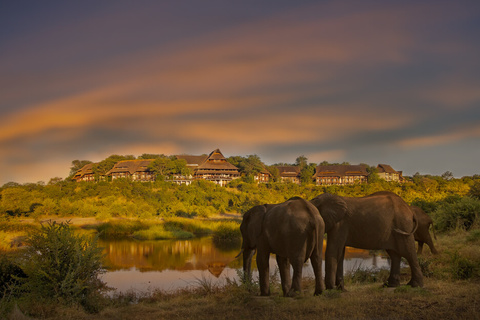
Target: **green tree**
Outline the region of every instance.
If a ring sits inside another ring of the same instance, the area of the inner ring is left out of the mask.
[[[137,158],[139,159],[143,159],[147,160],[152,159],[159,159],[157,158],[165,157],[165,155],[161,154],[147,154],[145,153],[143,154]]]
[[[308,166],[308,158],[306,156],[302,155],[298,157],[297,156],[295,163],[295,165],[301,167],[302,169]]]
[[[367,165],[362,163],[361,165],[365,165],[366,166],[366,170],[368,173],[367,179],[368,183],[375,183],[380,181],[380,178],[378,174],[378,170],[376,167]]]
[[[316,165],[315,163],[311,163],[305,166],[304,166],[300,172],[300,179],[302,184],[312,184],[313,182],[313,177],[315,173]]]
[[[469,193],[469,197],[470,196],[479,200],[480,200],[480,180],[476,180],[470,188],[468,195]]]
[[[441,175],[442,179],[449,181],[452,181],[450,180],[454,179],[453,173],[451,171],[447,171]]]
[[[4,189],[1,193],[1,206],[6,213],[13,216],[17,216],[23,213],[29,212],[32,204],[32,199],[33,193],[28,191],[21,187],[16,187],[14,188],[8,188]]]
[[[86,165],[92,163],[92,161],[86,160],[73,160],[71,164],[70,170],[69,177],[73,177],[77,171],[81,169]]]
[[[191,175],[191,170],[187,166],[186,160],[182,159],[178,159],[174,156],[164,156],[164,155],[151,162],[148,167],[156,176],[157,179],[164,180],[170,177],[170,178],[176,175],[187,176]]]
[[[271,175],[274,182],[276,182],[280,181],[280,176],[278,168],[274,165],[270,165],[272,166],[267,166],[266,168]]]
[[[228,157],[227,161],[239,168],[240,173],[248,177],[253,181],[253,177],[257,174],[266,169],[265,163],[263,163],[258,155],[248,155],[247,157],[237,156]]]

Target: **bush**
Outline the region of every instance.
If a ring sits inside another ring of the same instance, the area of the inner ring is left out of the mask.
[[[98,301],[96,298],[101,290],[105,288],[105,284],[98,279],[98,275],[104,271],[102,267],[102,249],[97,246],[97,237],[77,236],[66,222],[58,224],[54,222],[42,225],[41,229],[31,235],[26,241],[27,247],[19,264],[26,276],[22,284],[22,289],[25,293],[24,298],[32,298],[27,300],[34,301],[38,299],[69,304],[74,303],[79,303],[88,311],[98,311],[95,305]]]
[[[175,239],[189,239],[194,237],[193,233],[182,230],[173,226],[165,226],[161,224],[153,226],[146,230],[141,230],[134,233],[133,237],[140,240],[154,240]]]
[[[469,197],[465,197],[460,200],[452,203],[446,202],[439,206],[432,216],[436,229],[442,232],[459,229],[469,230],[474,225],[478,223],[478,215],[480,211],[480,201]]]
[[[222,243],[226,243],[239,244],[241,241],[240,225],[236,222],[223,222],[214,230],[213,235],[213,241],[217,244]]]
[[[7,255],[2,255],[0,258],[0,299],[5,298],[3,297],[10,295],[14,291],[18,284],[18,279],[23,278],[26,276],[22,269],[18,266],[14,259]]]
[[[455,252],[452,258],[451,265],[451,273],[454,279],[460,280],[464,280],[472,278],[474,276],[477,265],[472,261],[466,258],[459,255],[458,252]]]
[[[136,232],[142,230],[148,229],[149,225],[139,220],[121,219],[123,220],[115,220],[103,223],[94,227],[99,233],[101,238],[106,238],[110,239],[115,238],[123,238],[128,237],[132,235]]]

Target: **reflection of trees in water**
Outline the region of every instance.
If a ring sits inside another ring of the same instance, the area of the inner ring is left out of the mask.
[[[134,240],[100,241],[100,245],[105,248],[104,251],[106,255],[105,261],[105,265],[110,271],[135,268],[141,271],[154,271],[175,270],[179,271],[200,270],[207,270],[214,276],[219,277],[225,267],[236,268],[242,268],[242,256],[235,260],[235,257],[240,251],[241,244],[223,243],[225,244],[214,244],[211,237],[208,237],[185,240],[138,241]],[[372,261],[374,268],[377,263],[377,255],[381,252],[370,252],[365,250],[348,247],[346,246],[345,259],[358,258]],[[253,261],[253,268],[256,268],[255,259]]]
[[[198,238],[200,239],[183,240],[141,241],[126,240],[110,241],[103,241],[99,244],[105,248],[104,251],[106,255],[105,262],[105,266],[110,270],[114,270],[129,269],[134,267],[142,271],[152,271],[175,270],[181,271],[192,270],[209,270],[214,276],[219,276],[224,268],[234,260],[236,255],[240,251],[240,246],[225,246],[220,250],[213,244],[211,238]],[[234,265],[242,265],[235,260]]]

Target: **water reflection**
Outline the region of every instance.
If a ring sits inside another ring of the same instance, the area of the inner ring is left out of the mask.
[[[108,271],[101,277],[108,285],[122,292],[133,290],[143,292],[158,288],[166,291],[170,291],[199,285],[200,281],[208,281],[215,285],[223,285],[228,280],[239,280],[237,270],[242,268],[241,258],[234,259],[240,250],[240,245],[226,246],[222,245],[221,249],[216,246],[209,237],[187,240],[138,241],[132,240],[101,241],[100,245],[104,248],[105,256],[105,265]],[[351,248],[347,248],[345,258],[345,271],[361,267],[365,268],[374,267],[380,268],[388,266],[388,262],[383,256],[371,255],[368,251]],[[304,276],[313,277],[313,271],[308,262],[304,268]],[[276,265],[275,256],[271,254],[270,265],[271,272],[275,271]],[[255,261],[253,263],[256,269]]]

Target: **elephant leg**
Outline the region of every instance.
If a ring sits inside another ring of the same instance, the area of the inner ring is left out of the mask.
[[[288,258],[281,257],[277,255],[276,258],[280,273],[282,287],[283,295],[287,296],[291,287],[290,264]]]
[[[421,255],[423,250],[424,242],[422,241],[418,241],[418,246],[417,255]]]
[[[269,252],[262,252],[258,251],[257,254],[257,266],[259,273],[259,281],[261,294],[262,296],[266,296],[270,295],[269,280]]]
[[[405,247],[405,252],[401,254],[406,258],[409,264],[411,271],[411,280],[407,283],[413,287],[423,287],[423,277],[416,253],[415,252],[415,243],[413,236],[405,239],[406,244]]]
[[[293,272],[292,285],[288,294],[289,297],[292,297],[302,293],[302,289],[301,282],[302,277],[303,259],[296,259],[296,260],[292,262]]]
[[[327,245],[325,255],[325,283],[326,289],[334,289],[335,287],[336,274],[338,269],[338,265],[339,263],[343,264],[342,254],[344,251],[346,239],[346,235],[328,234],[327,237]],[[343,272],[343,265],[341,268],[342,272]],[[343,279],[343,273],[342,277]]]
[[[418,260],[415,248],[415,241],[413,235],[409,236],[397,235],[397,247],[399,255],[406,258],[410,267],[411,271],[411,280],[407,283],[413,287],[423,287],[423,276]]]
[[[314,295],[320,295],[324,290],[325,289],[324,284],[322,277],[322,250],[320,249],[316,249],[314,253],[310,258],[310,259],[313,269],[315,277],[315,288]]]
[[[345,247],[343,247],[343,250],[340,256],[340,258],[337,265],[336,278],[335,284],[337,289],[344,291],[346,291],[344,287],[344,261],[345,251]]]
[[[387,250],[388,255],[389,254],[391,261],[390,275],[387,281],[387,286],[390,287],[396,287],[400,285],[400,271],[401,257],[398,253],[393,250]]]

